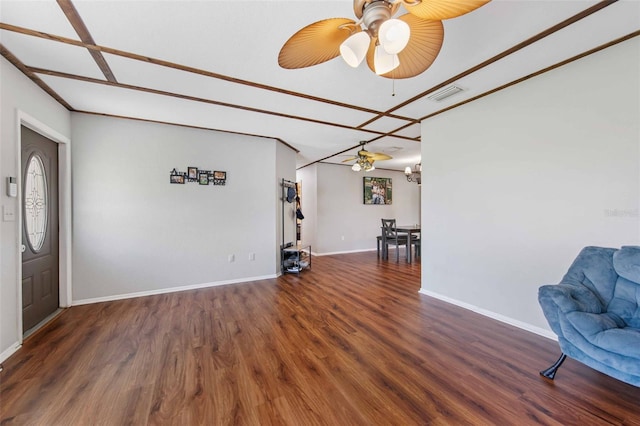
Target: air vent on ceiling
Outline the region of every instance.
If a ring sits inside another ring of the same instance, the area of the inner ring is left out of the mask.
[[[454,95],[464,90],[460,87],[455,85],[451,85],[446,87],[443,89],[426,97],[430,100],[435,101],[440,101],[444,99]]]
[[[393,153],[403,149],[404,148],[396,146],[392,146],[384,149],[383,151],[387,153]]]

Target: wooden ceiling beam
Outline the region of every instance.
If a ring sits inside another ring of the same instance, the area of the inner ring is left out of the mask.
[[[57,0],[57,2],[70,23],[82,41],[84,43],[88,45],[96,45],[90,33],[76,9],[71,0]],[[117,82],[116,78],[101,52],[97,50],[89,49],[88,50],[99,68],[107,80],[113,82]]]
[[[557,32],[593,14],[618,1],[619,0],[603,0],[565,20],[539,33],[469,69],[460,73],[433,87],[401,103],[379,115],[359,125],[358,127],[365,127],[378,120],[428,95],[486,67],[500,60]]]
[[[73,107],[69,104],[59,95],[24,64],[3,45],[0,42],[0,54],[19,70],[26,76],[68,110],[73,111]]]

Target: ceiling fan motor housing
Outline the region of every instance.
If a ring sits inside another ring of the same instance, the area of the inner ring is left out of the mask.
[[[378,34],[378,30],[381,24],[390,18],[396,12],[396,7],[386,0],[354,0],[354,12],[357,17],[362,19],[363,23],[371,37],[375,38]]]

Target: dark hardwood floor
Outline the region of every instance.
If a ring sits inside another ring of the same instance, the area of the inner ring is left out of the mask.
[[[640,424],[640,388],[624,384],[568,358],[552,383],[537,374],[560,355],[555,342],[419,294],[421,265],[380,261],[373,252],[313,258],[313,269],[298,276],[288,275],[275,279],[69,308],[43,330],[30,337],[19,352],[7,360],[0,375],[0,424],[5,425],[344,425],[517,425],[540,424],[559,425]]]

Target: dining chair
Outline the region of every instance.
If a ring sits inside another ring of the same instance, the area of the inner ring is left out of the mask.
[[[388,259],[388,251],[389,245],[395,245],[396,249],[396,261],[399,262],[399,250],[400,246],[405,246],[406,250],[411,250],[410,245],[406,244],[408,240],[406,235],[399,235],[396,229],[396,219],[381,219],[382,223],[383,243],[383,259]]]

